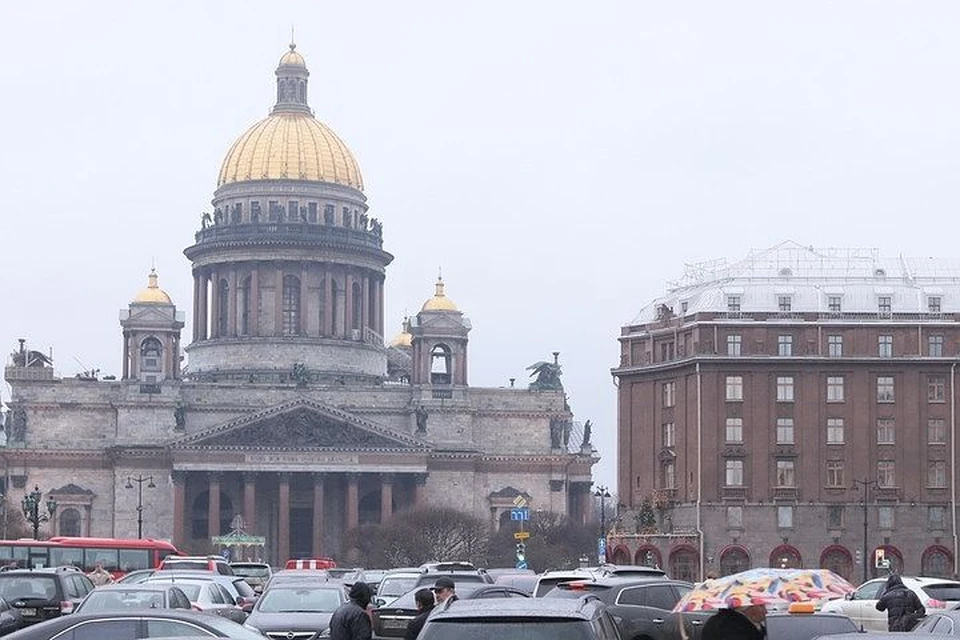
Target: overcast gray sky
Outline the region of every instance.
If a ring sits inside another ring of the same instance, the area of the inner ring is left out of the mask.
[[[474,385],[526,384],[525,366],[560,350],[566,388],[578,420],[593,419],[599,454],[598,480],[615,486],[616,393],[608,370],[618,362],[618,329],[691,262],[720,257],[735,258],[786,239],[826,247],[873,246],[890,255],[955,257],[960,100],[958,2],[720,2],[414,1],[352,2],[83,2],[52,0],[43,3],[7,2],[0,11],[0,191],[4,200],[0,262],[4,290],[0,342],[12,351],[19,336],[45,351],[52,346],[60,375],[72,375],[86,366],[115,374],[120,371],[121,345],[117,313],[144,284],[153,259],[164,287],[183,311],[191,312],[191,267],[182,255],[209,204],[222,158],[234,139],[273,106],[274,69],[289,40],[291,23],[310,70],[310,102],[317,116],[335,130],[360,160],[372,214],[384,221],[385,247],[397,257],[387,272],[387,323],[395,329],[430,296],[441,265],[449,295],[472,320],[470,377]]]

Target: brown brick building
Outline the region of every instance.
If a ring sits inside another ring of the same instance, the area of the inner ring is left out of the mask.
[[[676,577],[697,578],[711,570],[727,573],[755,566],[828,567],[856,582],[874,569],[875,550],[883,548],[893,567],[912,574],[953,575],[957,556],[954,393],[960,338],[960,265],[941,260],[882,259],[875,250],[822,250],[785,243],[731,265],[721,261],[689,267],[683,278],[621,330],[621,363],[613,372],[619,386],[619,516],[607,542],[615,560],[664,563]]]

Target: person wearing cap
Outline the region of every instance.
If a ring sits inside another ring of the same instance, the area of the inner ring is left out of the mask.
[[[422,588],[415,592],[415,600],[418,611],[418,615],[409,622],[404,636],[404,640],[416,640],[425,623],[436,603],[434,594],[430,589]]]
[[[436,599],[436,605],[435,609],[443,611],[449,608],[450,604],[458,599],[455,590],[455,583],[450,577],[442,577],[437,579],[432,589]]]
[[[329,625],[330,635],[330,640],[372,640],[372,627],[370,618],[367,612],[367,608],[372,598],[372,589],[363,581],[354,584],[350,589],[348,601],[338,607],[331,617]]]

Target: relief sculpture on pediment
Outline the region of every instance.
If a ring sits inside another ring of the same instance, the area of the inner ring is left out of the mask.
[[[377,448],[403,446],[391,439],[330,418],[309,410],[302,410],[270,417],[214,439],[207,440],[206,444],[239,446],[299,448],[362,447]]]

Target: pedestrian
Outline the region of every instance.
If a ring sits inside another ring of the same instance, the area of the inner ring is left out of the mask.
[[[435,610],[445,611],[452,603],[458,599],[455,590],[455,583],[450,577],[442,577],[437,579],[432,589],[436,599]]]
[[[765,609],[763,605],[751,605],[740,609],[728,608],[721,609],[707,620],[700,636],[701,640],[761,640],[766,637],[766,632],[763,622],[765,618]]]
[[[114,579],[111,573],[105,570],[102,563],[98,562],[95,566],[94,570],[88,574],[88,577],[95,586],[101,586],[113,583]]]
[[[350,589],[348,601],[338,607],[330,619],[329,628],[330,632],[329,636],[330,640],[372,640],[372,629],[370,617],[367,612],[367,608],[372,598],[372,591],[367,583],[358,580]]]
[[[887,611],[888,627],[889,632],[900,631],[909,631],[925,614],[925,608],[917,595],[910,589],[904,585],[900,577],[892,573],[888,578],[884,589],[876,605],[876,609],[880,611]]]
[[[415,600],[418,612],[418,615],[409,622],[404,636],[404,640],[416,640],[436,602],[434,594],[430,589],[422,588],[415,593]]]

